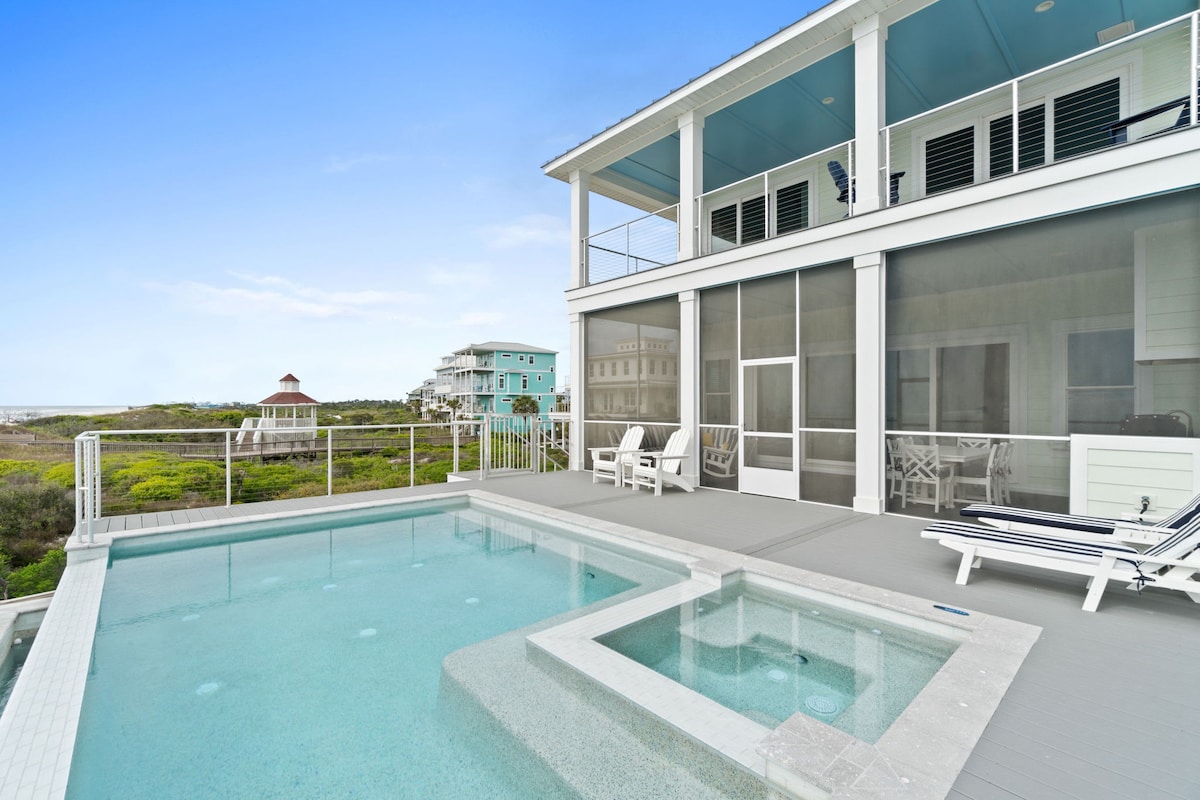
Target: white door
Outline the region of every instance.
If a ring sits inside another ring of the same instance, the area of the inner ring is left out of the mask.
[[[739,449],[741,461],[740,492],[797,500],[799,495],[797,418],[797,366],[795,358],[742,361],[741,445]]]

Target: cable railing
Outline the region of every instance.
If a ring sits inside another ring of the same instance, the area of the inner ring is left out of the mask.
[[[264,430],[258,442],[237,441],[239,429],[172,429],[88,431],[75,438],[76,531],[89,542],[94,538],[94,523],[104,517],[180,510],[445,483],[452,474],[476,474],[481,479],[513,470],[535,472],[567,468],[568,421],[489,414],[481,419],[422,424],[294,427],[276,437]]]
[[[630,275],[675,263],[678,258],[678,205],[674,205],[587,237],[585,249],[587,283],[592,284]]]
[[[908,176],[891,188],[896,202],[906,202],[1196,125],[1200,50],[1197,45],[1197,11],[941,106],[884,128],[885,172]]]
[[[844,142],[788,163],[703,194],[697,198],[699,226],[700,254],[710,254],[840,220],[852,214],[852,190],[855,178],[854,142]]]

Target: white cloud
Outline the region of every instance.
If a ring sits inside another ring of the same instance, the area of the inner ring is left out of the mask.
[[[461,265],[453,267],[441,266],[428,267],[425,272],[426,280],[431,284],[438,286],[451,286],[479,288],[489,286],[491,282],[491,270],[489,266],[481,264],[474,265]]]
[[[569,239],[569,223],[561,217],[548,214],[533,214],[524,216],[510,223],[486,226],[478,232],[489,247],[501,249],[519,247],[532,244],[565,244]]]
[[[390,162],[395,160],[394,156],[386,154],[372,153],[367,153],[349,156],[332,155],[327,158],[324,167],[325,172],[331,174],[338,174],[345,173],[358,168],[374,164]]]
[[[283,277],[229,272],[231,276],[250,287],[236,285],[221,286],[193,281],[186,281],[175,284],[145,283],[145,289],[169,295],[194,310],[211,314],[252,319],[266,317],[318,318],[367,317],[378,319],[404,319],[407,311],[421,308],[430,301],[422,294],[370,289],[357,291],[329,290],[302,285]]]

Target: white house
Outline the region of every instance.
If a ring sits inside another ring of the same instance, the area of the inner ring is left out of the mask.
[[[573,250],[568,295],[573,364],[573,467],[586,468],[586,446],[606,443],[632,420],[656,430],[689,427],[698,445],[685,470],[705,486],[841,505],[874,514],[925,499],[928,485],[898,491],[889,481],[888,443],[939,444],[944,474],[982,474],[994,464],[1000,497],[1027,505],[1116,515],[1147,494],[1151,507],[1172,508],[1200,487],[1200,460],[1191,419],[1200,413],[1200,143],[1196,97],[1199,61],[1196,0],[1125,0],[1121,3],[1017,0],[835,0],[663,98],[629,98],[634,113],[543,166],[546,174],[570,184]],[[607,231],[590,230],[590,200],[597,195],[629,205],[629,223]],[[963,455],[959,444],[986,444],[982,459]]]

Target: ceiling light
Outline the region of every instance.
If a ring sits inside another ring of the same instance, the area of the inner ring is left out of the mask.
[[[832,96],[826,96],[821,101],[823,105],[829,105],[835,102],[835,98]]]
[[[1034,9],[1035,13],[1042,13],[1051,9],[1055,4],[1054,0],[1042,0],[1044,1],[1037,4]]]

